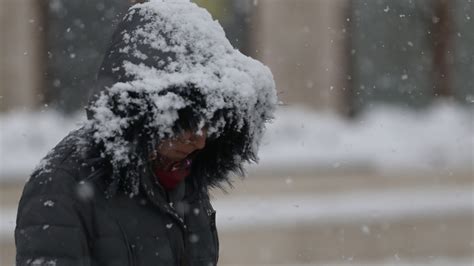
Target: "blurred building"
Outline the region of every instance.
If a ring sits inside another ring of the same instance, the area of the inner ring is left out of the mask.
[[[44,30],[41,24],[41,13],[37,4],[38,1],[30,0],[5,0],[0,2],[0,106],[0,110],[4,111],[16,108],[33,107],[38,104],[37,94],[40,93],[43,88],[41,71],[42,67],[42,62],[41,55],[44,49],[43,44],[42,37]]]
[[[280,97],[285,104],[305,104],[320,109],[334,109],[342,111],[345,104],[345,96],[348,85],[348,61],[345,55],[348,43],[348,24],[345,18],[349,16],[348,0],[322,1],[304,0],[296,1],[274,0],[258,1],[255,17],[255,30],[252,34],[252,38],[255,49],[253,53],[269,65],[273,72],[280,93]]]
[[[471,102],[466,97],[471,94],[474,83],[469,73],[473,73],[474,63],[472,49],[468,44],[474,42],[474,35],[471,29],[474,25],[471,18],[474,13],[474,6],[471,1],[453,0],[381,1],[365,1],[360,0],[351,2],[351,39],[350,63],[352,82],[351,87],[353,107],[357,110],[374,102],[387,102],[409,107],[423,107],[440,97],[450,98],[462,103]]]
[[[474,82],[470,76],[474,72],[473,47],[467,44],[474,42],[473,23],[474,9],[471,1],[455,0],[420,0],[416,1],[370,0],[301,0],[297,1],[279,0],[195,0],[200,5],[207,8],[224,27],[231,42],[244,53],[259,58],[271,68],[274,74],[280,97],[284,104],[291,105],[303,104],[319,110],[331,110],[346,114],[353,114],[375,102],[386,102],[413,107],[425,106],[440,96],[453,98],[460,102],[472,102]],[[0,27],[2,32],[0,42],[0,103],[3,111],[21,108],[34,109],[46,104],[68,112],[80,110],[86,103],[105,49],[115,26],[133,0],[68,1],[64,0],[3,0],[0,4]]]

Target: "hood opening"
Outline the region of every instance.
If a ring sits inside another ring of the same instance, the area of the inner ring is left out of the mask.
[[[258,148],[266,123],[272,118],[277,102],[275,86],[271,71],[260,62],[242,54],[232,47],[219,23],[213,20],[209,13],[188,0],[170,1],[153,0],[131,7],[114,33],[100,69],[96,88],[87,110],[89,128],[94,142],[101,147],[103,156],[110,161],[113,171],[112,183],[119,184],[134,195],[138,192],[138,179],[144,166],[148,163],[149,154],[161,140],[187,130],[197,130],[207,126],[209,136],[205,148],[198,153],[193,164],[192,175],[200,187],[219,186],[224,181],[229,181],[229,174],[243,175],[243,162],[256,162]]]

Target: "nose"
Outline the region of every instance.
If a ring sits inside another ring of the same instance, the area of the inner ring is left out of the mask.
[[[194,145],[196,149],[203,149],[205,147],[206,141],[206,134],[203,134],[199,135],[195,135],[193,141],[193,145]]]

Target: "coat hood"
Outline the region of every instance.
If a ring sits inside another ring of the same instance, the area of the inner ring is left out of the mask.
[[[271,71],[260,62],[242,54],[229,43],[222,28],[206,10],[187,0],[152,0],[131,6],[113,35],[111,44],[107,51],[98,76],[98,87],[88,107],[88,127],[93,133],[94,141],[102,145],[104,155],[110,159],[116,178],[131,181],[138,175],[138,167],[147,161],[147,154],[163,139],[171,137],[183,129],[199,130],[205,125],[210,135],[205,148],[198,155],[193,166],[193,174],[202,186],[215,186],[226,180],[231,172],[241,172],[243,163],[257,160],[257,150],[262,137],[265,123],[272,118],[277,101],[275,86]]]

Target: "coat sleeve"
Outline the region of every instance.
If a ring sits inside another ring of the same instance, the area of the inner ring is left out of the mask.
[[[58,170],[51,173],[42,174],[29,180],[26,185],[18,208],[17,223],[15,230],[16,256],[16,264],[20,266],[27,265],[90,265],[90,259],[85,222],[85,213],[84,204],[79,201],[75,191],[76,181],[64,171]]]

